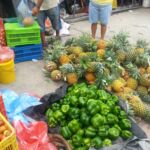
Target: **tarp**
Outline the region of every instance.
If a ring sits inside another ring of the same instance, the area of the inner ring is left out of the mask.
[[[128,141],[118,140],[120,141],[115,142],[112,146],[99,149],[100,150],[150,150],[150,141],[148,140],[146,135],[144,131],[140,128],[132,117],[129,117],[130,121],[131,119],[132,126],[131,131],[132,131],[134,135],[133,139],[132,139]],[[65,84],[64,85],[57,89],[55,92],[44,95],[40,100],[42,103],[42,105],[36,106],[26,110],[24,113],[29,116],[36,120],[45,120],[46,122],[46,119],[44,115],[47,109],[54,103],[58,101],[65,96],[65,95],[67,91],[68,86],[69,85]],[[127,112],[128,107],[125,101],[121,100],[120,99],[119,104],[122,108],[124,110]],[[59,131],[59,127],[57,128],[48,130],[53,133],[58,133]],[[95,149],[91,149],[89,150],[93,150]]]

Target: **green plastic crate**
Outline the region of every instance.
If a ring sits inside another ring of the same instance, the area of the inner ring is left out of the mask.
[[[40,28],[37,22],[35,22],[33,26],[27,27],[23,27],[21,26],[17,23],[5,23],[5,27],[7,43],[8,46],[12,47],[24,45],[33,44],[40,44],[41,42],[40,32]]]

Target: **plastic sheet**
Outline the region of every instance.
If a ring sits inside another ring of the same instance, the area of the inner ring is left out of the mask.
[[[5,106],[8,117],[11,122],[15,120],[20,120],[26,123],[30,122],[28,118],[24,115],[23,111],[32,106],[36,106],[41,104],[43,103],[39,102],[38,98],[31,95],[27,93],[26,93],[19,95],[18,95],[14,92],[10,90],[1,90]]]
[[[32,11],[29,9],[28,0],[20,0],[20,1],[17,7],[17,12],[19,20],[19,23],[24,26],[23,22],[25,21],[22,21],[26,18],[30,18],[32,21],[33,22],[34,22],[34,18],[32,16]]]
[[[28,125],[28,126],[23,123],[20,121],[15,121],[14,123],[14,127],[15,127],[18,140],[19,145],[19,149],[22,150],[53,150],[57,150],[57,148],[51,143],[50,142],[47,133],[48,131],[46,123],[42,122],[43,121],[37,122],[35,122]]]
[[[2,63],[10,61],[12,59],[14,59],[14,51],[12,50],[8,47],[4,46],[0,46],[0,63]]]

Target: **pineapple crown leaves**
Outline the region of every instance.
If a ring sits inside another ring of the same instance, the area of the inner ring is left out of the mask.
[[[141,76],[139,71],[136,65],[132,64],[133,63],[129,63],[124,66],[125,68],[134,79],[140,79]]]
[[[137,57],[135,61],[135,64],[139,66],[144,66],[145,67],[150,66],[150,54],[146,53],[144,53],[144,54]]]
[[[83,50],[88,51],[96,51],[97,49],[97,42],[95,39],[94,41],[90,34],[84,33],[82,33],[84,34],[80,36],[77,41],[77,45],[83,48]]]
[[[86,71],[83,67],[82,65],[78,64],[74,66],[75,70],[75,71],[80,79],[81,78],[84,76],[84,75]]]
[[[149,44],[148,43],[146,40],[142,39],[138,39],[136,42],[136,48],[142,48],[147,49]]]
[[[68,63],[69,64],[65,64],[61,66],[60,65],[60,70],[63,74],[74,73],[75,71],[75,69],[73,65]]]
[[[70,38],[72,39],[68,39],[65,43],[64,45],[67,46],[76,46],[77,44],[77,39],[75,38]]]
[[[108,42],[106,49],[114,51],[120,50],[127,51],[129,51],[127,50],[131,48],[131,44],[130,44],[128,39],[129,37],[128,33],[123,31],[120,31],[118,34],[114,35],[112,39]]]

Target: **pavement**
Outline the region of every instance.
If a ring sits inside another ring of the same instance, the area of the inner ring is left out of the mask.
[[[6,85],[0,84],[0,90],[1,88],[5,88],[13,90],[18,93],[28,92],[38,94],[36,95],[42,96],[47,93],[54,92],[61,84],[62,86],[62,82],[54,82],[44,77],[43,69],[43,61],[42,60],[38,61],[34,61],[19,63],[15,65],[16,71],[16,80],[15,82],[8,85]],[[130,34],[130,41],[134,44],[136,40],[140,38],[144,38],[145,39],[150,43],[150,9],[146,9],[142,8],[138,9],[112,15],[106,36],[106,39],[108,39],[121,30],[126,31]],[[69,38],[71,37],[75,37],[80,36],[82,33],[87,32],[85,33],[90,33],[90,25],[88,21],[83,21],[81,22],[72,23],[71,25],[70,32],[70,36],[64,37],[62,37],[63,42],[64,41]],[[139,124],[147,134],[150,139],[150,125],[142,121],[139,121]],[[99,29],[97,33],[97,38],[99,38],[100,33]]]

